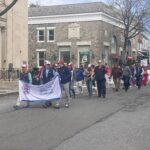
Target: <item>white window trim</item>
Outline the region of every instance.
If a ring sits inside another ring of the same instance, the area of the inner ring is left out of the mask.
[[[57,27],[47,27],[47,42],[55,42],[55,28]],[[49,40],[49,30],[54,30],[54,40]]]
[[[36,49],[37,52],[41,52],[46,51],[46,49]]]
[[[37,55],[37,66],[38,68],[42,66],[39,66],[39,52],[46,52],[46,49],[36,49]]]
[[[40,43],[44,43],[45,41],[45,27],[38,27],[37,30],[37,42]],[[39,41],[39,30],[43,30],[44,32],[44,40],[43,41]]]

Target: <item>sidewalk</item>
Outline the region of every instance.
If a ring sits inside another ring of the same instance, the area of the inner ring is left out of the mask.
[[[18,80],[11,81],[5,80],[0,80],[0,96],[3,96],[11,94],[17,94],[18,92]]]

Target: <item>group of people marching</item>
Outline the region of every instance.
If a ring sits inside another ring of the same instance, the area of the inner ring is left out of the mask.
[[[120,83],[122,79],[125,91],[127,91],[129,88],[131,84],[136,84],[138,88],[139,89],[140,89],[142,84],[143,78],[147,80],[146,77],[145,73],[144,68],[137,64],[130,67],[126,65],[125,64],[122,68],[116,64],[114,64],[111,68],[107,66],[103,65],[102,61],[100,60],[97,61],[97,66],[90,64],[87,66],[80,65],[78,69],[73,67],[73,64],[69,63],[68,65],[65,64],[63,60],[61,60],[56,64],[52,65],[50,61],[46,60],[44,66],[39,70],[38,68],[34,68],[33,71],[29,71],[27,65],[25,64],[22,65],[22,69],[20,73],[20,80],[34,85],[38,85],[47,83],[51,80],[56,76],[59,76],[60,80],[60,84],[61,90],[65,92],[66,100],[65,107],[69,107],[71,98],[75,98],[76,94],[75,85],[80,93],[83,93],[83,88],[82,86],[85,81],[86,84],[89,98],[92,97],[93,93],[93,89],[97,92],[98,96],[98,97],[102,97],[105,98],[106,96],[106,80],[110,80],[112,77],[115,87],[115,91],[118,91],[120,88]],[[48,108],[52,105],[56,108],[60,108],[60,101],[55,101],[54,105],[51,101],[46,101],[44,107]],[[21,102],[18,97],[17,104],[13,107],[16,109],[20,108]],[[30,104],[27,100],[27,106],[28,108]],[[108,78],[105,77],[107,76]]]
[[[52,65],[50,62],[51,61],[46,60],[45,63],[45,64],[40,70],[36,69],[35,69],[31,72],[29,72],[29,71],[26,64],[24,64],[22,65],[22,69],[20,73],[20,80],[25,81],[23,82],[29,83],[35,85],[45,84],[49,82],[49,81],[53,79],[53,77],[58,76],[59,76],[60,80],[61,89],[64,91],[65,91],[66,100],[65,107],[69,107],[70,101],[70,97],[69,93],[70,91],[69,87],[71,82],[71,71],[68,67],[64,65],[64,61],[63,60],[59,61],[57,65],[53,66]],[[16,105],[15,104],[14,108],[17,109],[20,107],[21,103],[20,99],[18,97]],[[46,101],[44,107],[46,107],[46,108],[51,106],[52,104],[52,102],[50,101]],[[59,101],[56,101],[54,105],[56,107],[54,108],[59,108]],[[29,107],[29,103],[27,100],[27,107]]]
[[[115,90],[118,91],[120,87],[120,83],[121,79],[123,80],[124,90],[127,91],[131,85],[136,85],[138,89],[140,89],[142,85],[146,85],[148,81],[148,75],[147,70],[138,63],[135,64],[131,66],[124,65],[122,68],[119,66],[115,65],[112,67],[111,76],[112,78],[113,76],[113,80],[115,85]]]

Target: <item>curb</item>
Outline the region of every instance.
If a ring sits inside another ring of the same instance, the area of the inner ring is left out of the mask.
[[[13,91],[15,92],[10,92],[2,93],[1,92],[0,97],[8,96],[20,94],[19,93],[18,91]]]

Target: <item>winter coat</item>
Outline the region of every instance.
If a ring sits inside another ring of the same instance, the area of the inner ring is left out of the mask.
[[[98,65],[95,69],[95,76],[96,80],[104,80],[105,79],[106,69],[105,71],[105,66],[102,66],[100,69]]]
[[[60,78],[62,84],[65,84],[71,81],[71,72],[68,67],[64,66],[62,68],[61,66],[58,70],[58,71]]]
[[[42,73],[42,77],[43,83],[44,84],[50,81],[54,76],[54,70],[51,68],[45,69],[47,68],[45,68]]]

